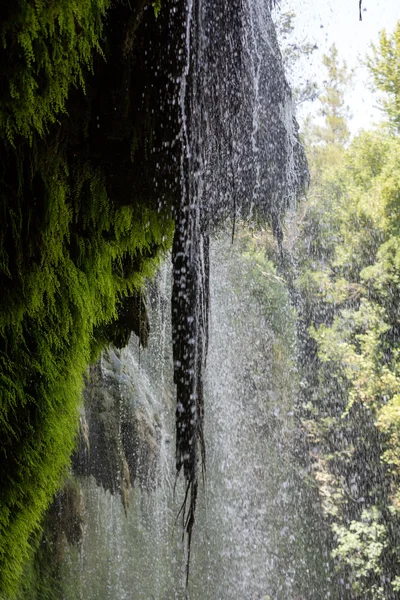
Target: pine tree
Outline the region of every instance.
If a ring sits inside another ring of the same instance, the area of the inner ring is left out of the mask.
[[[345,145],[348,141],[350,136],[348,125],[349,113],[349,109],[345,102],[345,96],[351,82],[353,74],[349,70],[345,60],[340,63],[336,46],[332,45],[330,49],[329,54],[323,55],[323,64],[327,71],[327,78],[324,82],[324,92],[319,98],[321,105],[319,113],[324,119],[324,125],[314,128],[314,135],[317,141],[327,144]]]
[[[374,85],[377,89],[385,94],[384,98],[379,101],[381,108],[388,118],[389,123],[392,129],[398,134],[400,130],[400,21],[398,21],[394,32],[390,35],[385,31],[380,32],[379,42],[377,45],[371,44],[372,54],[367,57],[366,64],[373,78]]]

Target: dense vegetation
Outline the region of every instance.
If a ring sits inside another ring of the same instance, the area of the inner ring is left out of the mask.
[[[0,328],[0,598],[12,599],[17,593],[22,571],[35,547],[44,552],[38,532],[44,514],[67,469],[74,444],[85,368],[107,342],[126,343],[126,331],[142,331],[137,309],[142,286],[172,242],[172,209],[176,201],[175,115],[170,100],[174,49],[160,3],[90,0],[4,3],[0,8],[0,277],[1,285]],[[286,232],[290,253],[278,259],[288,281],[298,316],[299,367],[301,382],[297,412],[304,429],[323,510],[334,540],[333,556],[352,598],[396,598],[400,590],[400,228],[400,76],[400,22],[393,35],[382,34],[367,61],[376,89],[386,94],[381,104],[386,118],[382,127],[362,133],[350,142],[344,99],[350,75],[334,50],[323,60],[329,76],[321,99],[323,125],[308,125],[305,135],[312,175],[310,194]],[[277,338],[276,351],[285,354],[284,338],[291,338],[290,321],[277,317],[277,304],[288,303],[279,275],[261,253],[255,271],[273,282],[266,296],[266,312]],[[32,562],[20,596],[47,597]],[[159,154],[168,146],[168,160]]]
[[[126,331],[141,329],[135,309],[140,289],[172,242],[173,171],[167,163],[156,190],[154,180],[162,144],[170,140],[174,128],[172,112],[168,127],[161,128],[157,120],[167,98],[158,89],[168,89],[161,67],[169,58],[165,48],[165,25],[159,3],[153,8],[142,2],[112,4],[105,0],[84,0],[56,2],[4,2],[0,9],[1,34],[0,53],[1,74],[0,97],[0,260],[1,299],[0,312],[0,598],[12,599],[38,527],[69,463],[77,428],[77,418],[85,368],[105,343],[126,341]]]
[[[298,210],[295,261],[286,264],[299,314],[300,369],[302,377],[298,412],[305,428],[323,509],[335,539],[333,555],[353,598],[397,598],[400,588],[400,378],[400,334],[399,317],[400,295],[400,184],[399,93],[400,22],[392,36],[383,33],[367,61],[376,90],[386,93],[382,102],[385,120],[381,126],[361,133],[350,143],[344,95],[351,76],[345,65],[340,63],[335,47],[324,59],[328,77],[324,93],[320,98],[323,123],[317,126],[309,123],[305,134],[311,171],[311,186],[306,203]]]

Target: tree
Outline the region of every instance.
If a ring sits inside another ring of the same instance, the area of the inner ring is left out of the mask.
[[[389,124],[397,134],[400,130],[400,21],[398,21],[393,34],[389,35],[384,30],[380,33],[378,45],[371,44],[372,54],[367,57],[366,64],[373,78],[374,85],[377,89],[385,94],[385,97],[379,101],[381,108],[386,114],[389,120]]]
[[[308,151],[312,180],[309,197],[302,208],[297,254],[298,275],[296,286],[299,325],[300,369],[302,376],[299,409],[314,458],[314,471],[324,512],[335,536],[334,558],[351,588],[351,598],[397,599],[400,586],[400,554],[397,541],[400,530],[400,351],[399,307],[400,303],[400,233],[399,229],[400,193],[400,138],[386,129],[362,133],[349,144],[345,90],[351,75],[333,47],[323,61],[328,73],[320,113],[325,122],[317,127],[310,124],[307,131]],[[390,70],[395,71],[394,65],[385,65]]]
[[[280,12],[276,22],[276,28],[286,74],[290,82],[292,90],[294,104],[296,107],[306,102],[310,102],[314,101],[318,98],[319,92],[317,83],[310,79],[303,77],[303,70],[298,67],[301,60],[310,58],[313,53],[317,50],[317,46],[305,40],[297,41],[293,41],[294,25],[296,14],[294,11]]]
[[[353,75],[352,71],[349,70],[345,61],[340,64],[336,46],[332,45],[330,49],[329,54],[323,55],[323,64],[327,71],[327,77],[324,81],[324,89],[323,93],[319,98],[321,105],[319,113],[324,119],[324,125],[314,128],[314,134],[317,141],[327,144],[335,144],[344,146],[349,140],[350,134],[347,122],[349,118],[349,109],[345,102],[345,94],[351,83]]]
[[[311,176],[311,195],[325,177],[341,163],[345,149],[350,137],[350,132],[348,127],[349,109],[345,102],[346,93],[352,83],[353,73],[348,68],[345,61],[340,61],[336,47],[332,45],[328,54],[323,56],[322,61],[326,71],[323,91],[319,98],[320,107],[318,111],[320,123],[316,124],[310,117],[306,120],[303,130],[303,136],[307,150],[307,159],[309,163]]]

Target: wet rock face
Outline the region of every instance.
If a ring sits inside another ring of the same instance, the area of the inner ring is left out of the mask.
[[[282,221],[286,210],[293,204],[308,178],[304,154],[298,138],[291,94],[286,78],[268,0],[194,0],[186,4],[184,30],[184,62],[180,84],[179,104],[181,121],[180,141],[181,145],[180,175],[181,197],[175,216],[175,232],[172,253],[173,269],[172,320],[173,353],[177,403],[176,414],[176,473],[183,472],[190,494],[190,511],[186,529],[190,540],[197,494],[198,465],[205,457],[203,382],[207,355],[210,294],[209,251],[210,233],[230,217],[234,239],[236,220],[269,222],[280,244],[282,240]]]
[[[129,502],[129,491],[135,483],[144,489],[153,489],[157,483],[161,436],[157,414],[146,394],[136,386],[135,365],[121,357],[122,351],[111,348],[104,352],[100,361],[90,370],[84,395],[85,399],[85,407],[81,419],[80,436],[77,451],[73,459],[73,469],[75,474],[94,477],[99,485],[112,493],[120,493],[125,508]]]
[[[50,508],[47,515],[46,530],[48,536],[51,535],[57,551],[58,558],[62,559],[62,539],[63,535],[70,546],[79,546],[82,540],[83,532],[84,510],[84,504],[79,485],[76,479],[70,477],[56,495]]]
[[[117,319],[103,327],[100,335],[116,348],[121,349],[127,346],[132,332],[137,335],[143,348],[147,347],[150,329],[146,303],[143,295],[139,292],[122,299],[118,307],[118,315]]]

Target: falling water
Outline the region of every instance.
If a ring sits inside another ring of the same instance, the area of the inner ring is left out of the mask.
[[[187,531],[190,536],[194,517],[189,595],[194,600],[237,600],[335,597],[330,588],[328,552],[323,533],[313,528],[312,515],[317,503],[315,493],[307,484],[307,465],[300,467],[294,458],[295,425],[292,415],[295,393],[292,346],[283,368],[288,372],[277,375],[273,357],[278,347],[273,328],[247,274],[249,266],[237,247],[214,239],[213,230],[229,217],[234,235],[239,220],[268,220],[280,242],[282,217],[306,178],[302,152],[297,139],[290,92],[285,80],[268,1],[258,0],[188,0],[184,13],[184,58],[178,98],[181,120],[181,205],[177,208],[173,258],[172,325],[166,308],[169,291],[165,272],[158,292],[152,291],[152,331],[148,350],[140,352],[136,338],[121,352],[111,350],[101,359],[100,384],[122,396],[132,409],[145,415],[157,464],[148,487],[145,477],[138,477],[123,505],[119,496],[97,486],[92,476],[81,481],[81,499],[84,510],[84,526],[80,552],[67,548],[64,569],[64,599],[107,600],[181,600],[185,595],[183,526],[177,517],[186,488],[191,493]],[[196,445],[203,440],[203,426],[207,448],[206,477],[202,487]],[[177,387],[177,412],[174,408],[172,375]],[[176,483],[176,466],[186,477]],[[177,426],[176,453],[174,449],[175,417]],[[122,460],[118,481],[124,481]],[[287,319],[293,318],[286,300]],[[143,476],[146,460],[139,466]],[[173,339],[173,356],[168,352]]]
[[[236,220],[240,218],[268,220],[280,242],[282,237],[282,217],[306,178],[303,155],[296,136],[291,97],[284,75],[281,57],[270,12],[270,1],[243,2],[238,0],[188,0],[184,28],[185,54],[179,98],[181,123],[181,201],[176,213],[173,261],[172,319],[174,356],[174,380],[177,386],[176,439],[176,464],[178,473],[183,470],[189,495],[187,527],[189,549],[198,488],[198,462],[197,449],[200,445],[203,464],[205,454],[203,429],[204,411],[203,384],[207,352],[209,293],[209,240],[211,231],[224,219],[231,217],[234,238]]]
[[[206,483],[200,490],[193,540],[189,592],[191,600],[317,599],[336,598],[330,579],[331,566],[316,495],[308,480],[308,466],[297,461],[293,408],[296,392],[293,317],[286,292],[282,287],[282,314],[288,337],[282,351],[282,340],[268,321],[268,311],[251,272],[255,265],[226,237],[213,241],[211,256],[211,293],[212,305],[209,353],[205,384],[207,457]],[[174,494],[175,470],[173,440],[175,435],[168,307],[167,277],[164,269],[161,290],[152,293],[152,332],[148,350],[139,352],[136,336],[116,358],[103,359],[103,383],[118,377],[121,393],[128,386],[131,390],[131,402],[145,408],[159,428],[157,485],[147,490],[135,482],[126,514],[120,498],[98,487],[93,478],[82,479],[81,493],[84,510],[84,528],[80,553],[68,547],[64,567],[65,600],[80,598],[87,600],[183,600],[185,592],[184,570],[185,559],[180,522],[177,518],[182,490],[178,487]]]
[[[295,384],[293,315],[286,294],[282,294],[281,319],[287,322],[287,356],[278,360],[282,343],[267,320],[268,311],[260,298],[258,285],[250,273],[255,264],[243,257],[238,248],[230,247],[226,239],[213,242],[211,266],[211,313],[209,359],[206,377],[206,435],[208,452],[206,489],[199,510],[193,556],[192,598],[246,599],[328,598],[334,596],[330,587],[328,553],[323,533],[318,530],[317,512],[312,504],[318,500],[306,483],[307,466],[301,467],[294,457],[295,443],[293,413],[296,390]]]

